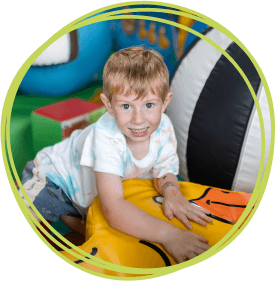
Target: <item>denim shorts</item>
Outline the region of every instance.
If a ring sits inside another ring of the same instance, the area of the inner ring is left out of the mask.
[[[84,217],[87,215],[79,209],[67,196],[61,188],[53,182],[47,177],[39,172],[34,165],[33,161],[29,161],[25,167],[22,173],[22,180],[21,182],[28,196],[34,205],[41,214],[45,219],[50,221],[57,222],[62,215],[65,215],[77,217]],[[28,203],[25,199],[19,187],[17,187],[21,196],[28,207],[30,207]]]

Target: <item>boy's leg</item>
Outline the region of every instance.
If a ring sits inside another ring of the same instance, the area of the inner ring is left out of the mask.
[[[84,232],[85,224],[82,219],[78,219],[77,217],[81,217],[80,212],[74,204],[70,200],[59,186],[58,186],[50,180],[44,175],[40,174],[35,167],[32,160],[25,166],[23,173],[22,183],[25,190],[34,205],[43,217],[49,222],[53,221],[56,222],[62,217],[66,225],[69,224],[69,229],[73,224],[73,230],[79,235],[83,235],[84,240]],[[39,218],[35,213],[30,207],[28,203],[25,199],[20,189],[19,191],[21,196],[29,208],[31,212],[38,221],[41,222]],[[81,239],[74,237],[74,240],[80,241]],[[69,218],[73,215],[72,219]],[[76,225],[80,226],[74,227]],[[72,240],[71,242],[75,244]],[[81,221],[81,224],[78,223]]]
[[[42,175],[36,175],[32,172],[35,167],[33,161],[29,161],[24,168],[22,174],[22,178],[21,182],[26,192],[29,196],[30,200],[33,202],[35,198],[44,187],[45,187],[46,183],[46,177]],[[41,220],[29,205],[27,201],[24,197],[22,192],[19,188],[19,186],[17,186],[17,188],[23,200],[36,220],[41,224]]]
[[[64,215],[61,217],[62,222],[73,231],[79,234],[80,235],[85,236],[85,230],[86,222],[84,216],[82,219],[75,217]]]

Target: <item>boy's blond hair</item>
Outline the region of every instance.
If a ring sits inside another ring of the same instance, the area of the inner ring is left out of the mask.
[[[109,58],[105,65],[103,73],[103,93],[109,98],[110,102],[113,94],[121,94],[127,89],[126,95],[136,93],[138,99],[144,96],[149,89],[153,93],[159,95],[164,103],[165,98],[169,91],[169,75],[168,70],[160,54],[153,50],[144,49],[143,47],[132,47],[118,51]]]

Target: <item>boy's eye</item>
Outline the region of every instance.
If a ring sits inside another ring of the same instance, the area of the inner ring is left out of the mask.
[[[129,109],[130,107],[130,105],[128,104],[123,104],[122,107],[124,109]]]
[[[147,103],[146,106],[148,108],[152,108],[153,107],[153,103]]]

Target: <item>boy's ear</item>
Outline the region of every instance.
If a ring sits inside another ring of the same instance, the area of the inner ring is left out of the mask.
[[[100,96],[101,99],[110,115],[114,115],[114,114],[111,104],[109,100],[105,94],[101,93]]]
[[[162,113],[164,113],[173,96],[173,93],[171,92],[169,92],[166,97],[163,104],[162,109]]]

